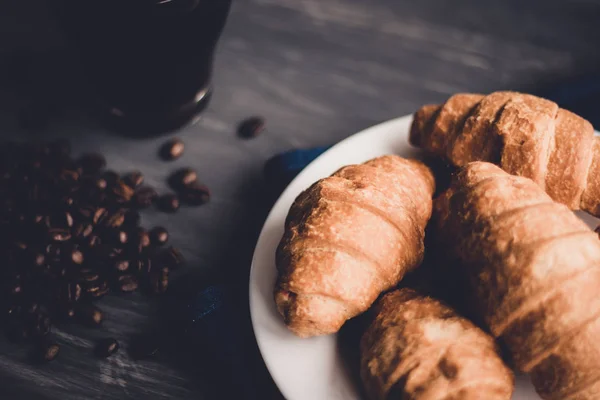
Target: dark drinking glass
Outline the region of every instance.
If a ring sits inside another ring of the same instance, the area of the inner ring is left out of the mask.
[[[207,105],[211,89],[210,84],[214,51],[228,14],[231,0],[57,0],[59,19],[82,62],[94,90],[91,97],[97,100],[102,109],[120,128],[151,133],[171,130],[180,127],[188,122]]]

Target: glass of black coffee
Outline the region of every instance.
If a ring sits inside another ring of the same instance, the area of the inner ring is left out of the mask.
[[[120,127],[131,131],[162,132],[179,128],[187,123],[206,107],[211,91],[211,79],[214,51],[229,11],[232,0],[56,0],[59,20],[82,63],[94,91],[91,97],[97,100],[103,113]]]

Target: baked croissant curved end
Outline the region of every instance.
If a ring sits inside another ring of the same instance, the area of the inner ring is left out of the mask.
[[[522,177],[510,175],[491,163],[473,162],[460,170],[447,192],[435,201],[436,236],[442,248],[449,251],[463,263],[460,271],[471,282],[484,319],[494,337],[501,339],[506,345],[518,370],[530,374],[533,383],[542,398],[550,400],[600,400],[600,251],[600,242],[597,235],[564,205],[554,202],[535,182]]]
[[[498,165],[508,173],[530,178],[540,186],[556,201],[564,204],[573,210],[581,209],[600,218],[600,137],[594,137],[593,125],[579,116],[559,107],[556,103],[542,98],[522,93],[502,91],[486,95],[462,93],[452,96],[443,105],[426,105],[415,113],[410,134],[410,143],[445,159],[459,168],[472,161],[487,161]]]
[[[344,167],[332,175],[317,182],[297,197],[290,210],[285,225],[285,232],[277,250],[276,259],[278,274],[274,295],[278,310],[291,331],[301,337],[306,337],[337,332],[345,321],[367,310],[380,293],[395,286],[409,270],[414,268],[421,262],[423,255],[424,228],[431,215],[434,179],[430,169],[419,161],[388,155],[371,160],[363,164]]]
[[[379,300],[373,310],[375,317],[361,339],[361,376],[368,395],[372,400],[397,399],[430,400],[510,400],[514,387],[513,376],[499,356],[493,338],[440,302],[431,298],[422,296],[410,289],[400,289],[387,294]]]

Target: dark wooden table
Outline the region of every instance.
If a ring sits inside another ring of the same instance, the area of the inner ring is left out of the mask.
[[[597,29],[600,18],[600,0],[552,0],[487,2],[475,0],[440,1],[436,0],[235,0],[216,60],[213,101],[200,122],[177,133],[187,144],[185,157],[169,165],[157,161],[156,150],[163,138],[139,140],[114,135],[98,126],[78,108],[78,73],[42,1],[4,2],[0,7],[0,134],[4,137],[71,137],[77,150],[97,149],[106,153],[110,167],[123,171],[141,168],[150,184],[166,190],[165,177],[173,168],[186,165],[196,168],[215,194],[210,205],[169,215],[149,211],[143,216],[146,225],[161,224],[171,228],[173,243],[181,247],[189,262],[186,270],[177,274],[174,280],[201,288],[212,275],[229,282],[246,298],[247,277],[253,246],[272,200],[262,174],[265,159],[286,149],[331,144],[377,122],[412,112],[423,103],[442,101],[455,92],[509,89],[536,91],[585,73],[600,72],[600,34]],[[0,341],[0,399],[186,399],[223,398],[223,389],[233,377],[213,371],[213,358],[173,332],[173,342],[155,360],[135,362],[125,352],[101,362],[89,356],[93,339],[110,334],[126,343],[132,333],[154,328],[162,322],[157,301],[136,295],[127,297],[109,296],[100,303],[109,316],[101,332],[75,327],[59,327],[53,333],[64,348],[58,361],[42,367],[29,364],[26,349]],[[256,349],[247,318],[239,334],[245,339],[251,360],[247,368],[259,383],[261,398],[279,398]],[[254,113],[267,117],[268,130],[257,139],[242,142],[234,133],[237,121]],[[38,127],[24,129],[18,113],[33,103],[47,106],[49,119]],[[35,61],[28,79],[16,79],[11,68],[13,58],[25,54]]]

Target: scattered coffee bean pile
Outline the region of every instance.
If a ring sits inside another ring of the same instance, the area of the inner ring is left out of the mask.
[[[36,339],[40,359],[51,361],[60,353],[58,345],[42,339],[48,334],[54,322],[76,321],[90,327],[100,326],[104,313],[93,303],[111,291],[132,292],[139,288],[148,293],[161,294],[167,290],[170,270],[177,268],[184,260],[178,249],[165,246],[170,236],[164,227],[156,227],[148,231],[139,225],[139,210],[151,206],[159,197],[155,189],[144,185],[142,172],[134,171],[123,176],[106,169],[106,159],[99,153],[85,154],[76,159],[71,157],[69,142],[64,139],[39,145],[7,143],[0,145],[0,253],[2,264],[0,268],[0,304],[2,311],[0,325],[14,342]],[[196,174],[188,171],[173,185],[187,204],[202,204],[208,200],[208,190],[196,180]],[[99,345],[96,353],[106,357],[118,350],[119,344],[108,339]],[[168,195],[159,202],[169,203],[168,211],[179,209],[178,196]],[[183,152],[183,142],[180,146],[176,153]]]

